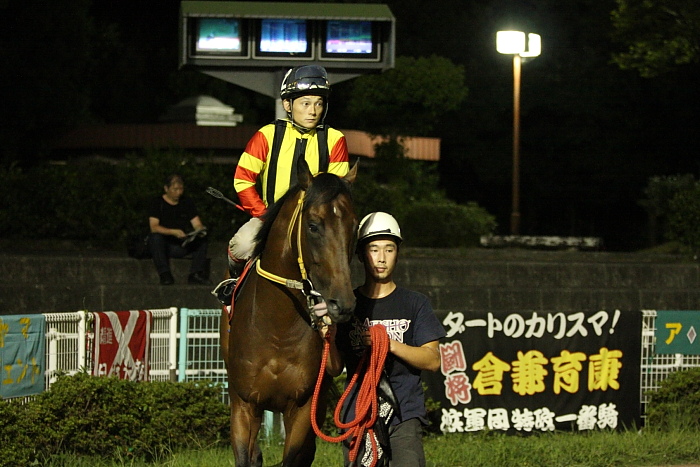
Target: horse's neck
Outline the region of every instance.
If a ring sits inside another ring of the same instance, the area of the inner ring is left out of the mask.
[[[297,237],[298,233],[296,227],[289,229],[289,224],[293,213],[284,211],[290,206],[285,206],[273,224],[260,257],[260,265],[262,269],[277,276],[282,279],[289,280],[301,281],[302,277],[298,257]],[[302,318],[307,312],[305,308],[306,302],[300,290],[288,289],[289,307],[280,303],[274,309],[274,321],[276,326],[280,326],[293,335],[298,336],[300,325],[302,330],[309,328],[309,323]],[[279,288],[279,284],[273,284],[266,278],[264,287],[275,286]],[[263,309],[262,312],[268,312],[272,309]],[[293,204],[296,205],[296,199]]]
[[[297,202],[295,197],[293,201],[289,200],[279,213],[272,226],[264,248],[260,258],[262,267],[266,270],[287,279],[301,280],[301,276],[299,267],[297,249],[297,237],[298,233],[296,224],[291,230],[289,225],[292,220],[292,216]]]

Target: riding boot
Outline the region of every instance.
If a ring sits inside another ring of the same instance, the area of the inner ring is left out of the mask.
[[[229,257],[229,277],[218,284],[211,293],[224,305],[231,305],[233,294],[237,281],[241,274],[245,266],[246,262],[244,261],[236,261]]]

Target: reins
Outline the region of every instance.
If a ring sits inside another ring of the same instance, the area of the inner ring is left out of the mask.
[[[301,238],[303,224],[302,220],[303,216],[303,208],[306,190],[302,190],[288,227],[287,236],[291,249],[292,243],[292,235],[295,222],[298,220],[297,235],[297,244],[298,256],[297,260],[302,279],[301,281],[285,278],[264,270],[261,266],[261,260],[259,256],[256,262],[256,268],[259,275],[271,281],[285,286],[292,289],[300,290],[307,299],[307,307],[310,311],[317,297],[321,297],[320,293],[315,290],[311,281],[308,277],[303,258]],[[315,324],[313,313],[310,312],[312,324]]]
[[[348,430],[336,437],[324,434],[319,428],[316,420],[318,399],[325,371],[325,367],[330,349],[329,333],[324,340],[324,348],[321,364],[313,396],[311,410],[311,423],[316,435],[325,441],[336,443],[351,438],[349,456],[351,462],[355,461],[365,433],[369,434],[371,442],[373,456],[372,467],[376,465],[378,457],[378,448],[373,427],[377,419],[379,402],[378,404],[377,389],[389,348],[389,339],[386,329],[383,325],[378,324],[370,327],[371,347],[366,349],[350,382],[338,402],[334,412],[334,423],[340,430]],[[366,373],[359,390],[355,404],[355,419],[347,423],[343,423],[340,418],[343,404],[353,388],[357,383],[359,373]]]

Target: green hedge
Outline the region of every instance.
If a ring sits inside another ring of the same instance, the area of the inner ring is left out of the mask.
[[[443,247],[475,247],[479,245],[481,236],[492,233],[496,226],[494,217],[474,203],[466,205],[459,205],[452,203],[444,202],[439,204],[425,203],[416,203],[408,208],[402,223],[402,233],[409,245],[419,247],[432,247],[437,245]]]
[[[230,238],[237,225],[246,220],[242,212],[204,193],[207,187],[212,186],[222,191],[229,197],[235,197],[232,183],[234,167],[229,165],[205,164],[196,163],[192,156],[176,151],[166,152],[148,152],[145,157],[130,156],[118,163],[106,160],[75,161],[62,165],[42,164],[26,169],[14,165],[0,168],[0,176],[4,182],[0,186],[0,236],[6,238],[39,239],[47,238],[86,241],[96,245],[122,249],[129,236],[146,234],[148,228],[147,209],[152,199],[162,194],[165,177],[173,173],[181,173],[185,182],[185,194],[195,200],[203,221],[214,239]]]
[[[647,425],[651,428],[662,430],[681,429],[700,429],[700,368],[693,368],[687,370],[674,372],[661,382],[659,389],[648,393],[650,400],[647,407]]]
[[[37,447],[35,442],[32,438],[31,424],[39,420],[34,416],[29,416],[30,412],[27,406],[23,406],[17,403],[10,403],[0,400],[0,466],[20,466],[27,465],[35,458],[35,454]]]
[[[220,386],[205,383],[133,382],[110,377],[93,377],[86,374],[78,374],[72,377],[61,376],[48,392],[43,393],[35,400],[26,404],[0,402],[0,460],[8,465],[25,465],[35,461],[39,462],[59,454],[94,455],[122,459],[126,458],[153,459],[178,450],[219,444],[228,445],[229,409],[219,400]]]
[[[375,211],[383,211],[392,214],[399,223],[407,246],[439,248],[478,247],[480,236],[494,233],[497,226],[495,217],[474,202],[463,205],[451,201],[439,187],[439,178],[434,163],[411,160],[404,157],[402,146],[394,140],[376,146],[377,154],[376,159],[371,163],[361,166],[354,192],[355,205],[360,217]]]
[[[83,241],[96,246],[124,250],[128,240],[143,236],[147,231],[147,209],[152,199],[162,194],[165,176],[174,173],[182,174],[185,182],[185,194],[194,200],[212,240],[228,240],[248,218],[246,214],[205,193],[206,187],[213,186],[232,199],[236,199],[232,181],[235,166],[197,162],[191,155],[174,150],[147,152],[144,157],[130,156],[118,161],[103,159],[76,160],[61,164],[41,164],[27,169],[14,165],[0,167],[0,200],[0,238],[33,239],[61,239]],[[374,163],[362,163],[353,192],[358,217],[374,211],[387,211],[397,218],[411,245],[434,247],[476,246],[480,235],[492,233],[496,225],[493,217],[475,204],[458,205],[450,201],[439,188],[434,164],[387,156]],[[380,148],[389,153],[398,150],[389,144]]]

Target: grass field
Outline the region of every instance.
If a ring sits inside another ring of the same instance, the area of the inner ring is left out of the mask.
[[[457,434],[427,437],[424,442],[428,467],[495,467],[499,466],[550,467],[662,466],[700,464],[700,432],[693,430],[679,430],[671,432],[633,431],[622,432],[558,433],[527,436],[510,436],[499,434]],[[63,457],[48,460],[44,465],[51,467],[114,467],[118,466],[151,467],[213,467],[234,465],[232,451],[224,448],[208,449],[204,448],[200,450],[175,453],[151,463],[126,458],[119,461],[107,461],[95,458]],[[313,467],[337,467],[343,465],[341,446],[317,440],[318,449]],[[271,466],[281,462],[282,449],[278,442],[263,445],[265,465]]]

